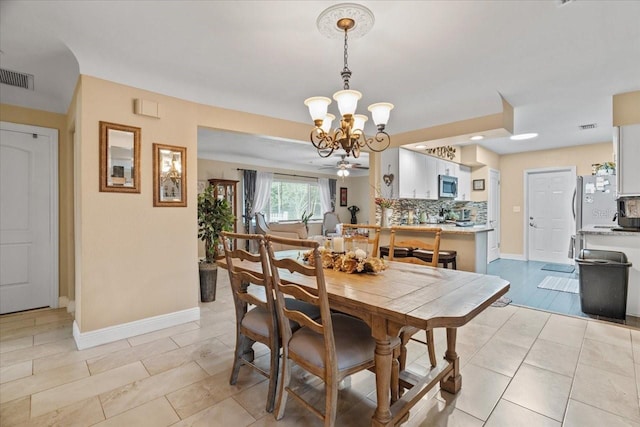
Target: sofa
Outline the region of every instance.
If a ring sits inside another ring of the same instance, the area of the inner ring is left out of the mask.
[[[259,234],[268,234],[280,237],[292,239],[308,239],[308,233],[305,224],[301,222],[283,223],[271,223],[267,224],[264,215],[260,213],[255,213],[256,225],[255,231]],[[291,249],[294,247],[276,244],[278,245],[274,245],[274,251]]]

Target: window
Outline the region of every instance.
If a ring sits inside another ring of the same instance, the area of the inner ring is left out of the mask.
[[[317,182],[313,181],[274,178],[271,187],[271,194],[268,209],[268,221],[272,222],[292,220],[301,220],[304,211],[313,213],[311,219],[322,219],[319,187]]]

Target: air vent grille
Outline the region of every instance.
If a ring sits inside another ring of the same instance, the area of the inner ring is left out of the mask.
[[[594,129],[598,126],[597,125],[596,123],[590,123],[592,124],[587,124],[581,125],[578,127],[582,130]]]
[[[17,72],[9,70],[4,69],[0,69],[0,83],[25,89],[34,90],[34,76],[30,74]]]

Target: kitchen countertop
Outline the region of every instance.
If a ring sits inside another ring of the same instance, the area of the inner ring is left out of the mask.
[[[442,229],[442,234],[460,234],[473,235],[486,232],[493,231],[493,227],[486,226],[485,224],[480,224],[473,226],[465,227],[461,227],[451,224],[443,223],[445,224],[421,224],[415,226],[424,227],[437,227]],[[383,231],[391,229],[389,228],[382,228]]]
[[[640,231],[630,231],[622,230],[624,231],[613,230],[609,227],[604,228],[602,227],[588,226],[583,228],[578,231],[579,234],[597,235],[618,236],[640,236]],[[613,226],[611,227],[615,228],[618,226]]]

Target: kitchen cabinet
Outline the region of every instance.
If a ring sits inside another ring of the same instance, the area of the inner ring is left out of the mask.
[[[415,199],[438,199],[438,184],[436,159],[432,157],[410,150],[399,148],[392,148],[384,151],[381,156],[382,178],[381,193],[383,197]]]
[[[454,200],[470,201],[471,181],[471,171],[469,167],[403,148],[392,148],[384,151],[381,158],[382,171],[383,175],[381,192],[383,197],[413,199],[438,200],[439,175],[445,175],[458,177],[458,197]]]
[[[467,166],[463,165],[458,165],[458,170],[457,174],[458,180],[458,195],[455,200],[463,201],[467,201],[471,199],[470,195],[471,193],[471,168]]]
[[[614,159],[617,169],[616,175],[617,183],[617,193],[619,197],[640,196],[640,168],[637,167],[640,163],[640,124],[633,125],[614,127]]]
[[[425,181],[425,198],[431,200],[438,200],[438,180],[437,165],[438,159],[432,156],[424,155]]]
[[[399,186],[399,198],[417,198],[417,190],[420,185],[420,176],[422,168],[418,159],[415,152],[410,150],[399,149]]]

